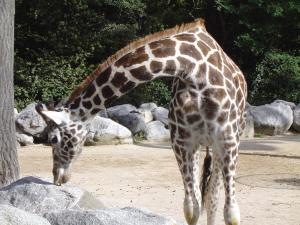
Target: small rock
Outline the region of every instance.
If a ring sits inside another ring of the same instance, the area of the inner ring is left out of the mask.
[[[86,145],[91,145],[112,144],[129,144],[133,142],[132,135],[129,129],[117,123],[110,119],[99,117],[101,116],[96,116],[91,123],[85,144]]]
[[[126,127],[134,134],[145,130],[145,123],[143,118],[140,114],[135,106],[128,104],[122,104],[124,105],[120,105],[108,108],[107,111],[108,117],[118,123]]]
[[[140,114],[143,118],[145,123],[149,123],[149,122],[153,121],[153,116],[151,111],[150,110],[138,109],[140,113]]]
[[[148,123],[146,127],[145,134],[146,139],[150,141],[166,141],[170,140],[170,134],[169,130],[167,130],[162,122],[158,121],[153,121],[149,123]]]
[[[21,130],[21,132],[45,141],[47,141],[47,135],[48,131],[47,129],[47,125],[44,120],[38,113],[35,108],[36,104],[37,103],[33,103],[29,105],[19,113],[16,119],[16,123],[17,127]]]
[[[255,133],[260,133],[268,135],[273,135],[282,134],[286,132],[291,126],[293,122],[293,112],[289,106],[285,104],[279,103],[271,103],[273,104],[268,104],[260,106],[251,106],[249,112],[253,118],[254,124]]]
[[[145,103],[141,104],[139,108],[140,110],[151,111],[156,108],[159,107],[154,103]]]
[[[169,125],[169,120],[168,118],[169,110],[163,107],[158,107],[154,109],[153,108],[152,113],[155,121],[156,120],[162,122],[167,128]]]

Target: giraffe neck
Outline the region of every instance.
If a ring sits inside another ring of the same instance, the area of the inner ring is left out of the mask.
[[[141,47],[132,52],[129,53],[122,57],[114,63],[110,65],[89,84],[86,89],[81,92],[74,100],[68,103],[68,106],[74,116],[79,117],[83,122],[93,117],[107,105],[141,84],[148,82],[159,77],[168,76],[173,76],[178,73],[180,65],[177,66],[178,62],[174,60],[172,56],[174,56],[176,43],[168,38],[158,43],[154,42]],[[161,43],[167,50],[170,55],[168,58],[155,56],[157,50],[159,55],[161,50],[155,46]],[[150,49],[156,47],[156,51]]]
[[[209,71],[218,70],[223,70],[219,52],[219,47],[216,43],[206,31],[205,28],[199,27],[174,34],[142,45],[128,52],[107,65],[97,76],[92,76],[91,81],[87,79],[88,84],[67,104],[73,115],[84,121],[94,117],[100,110],[104,109],[106,105],[120,97],[142,83],[148,82],[159,77],[168,76],[177,77],[185,82],[196,84],[203,85],[199,80],[204,80]]]

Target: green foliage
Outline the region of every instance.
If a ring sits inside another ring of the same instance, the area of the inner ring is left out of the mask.
[[[276,49],[280,51],[295,55],[299,54],[300,44],[300,38],[299,34],[300,24],[300,2],[295,0],[278,1],[276,0],[262,0],[240,1],[242,2],[231,0],[216,0],[216,6],[226,24],[224,26],[226,41],[228,43],[224,43],[226,49],[235,60],[247,76],[247,80],[250,87],[252,86],[252,82],[255,78],[257,69],[256,67],[271,49]]]
[[[37,0],[16,0],[15,33],[15,101],[18,108],[22,108],[29,102],[63,98],[100,62],[132,41],[151,33],[202,17],[206,20],[206,28],[216,39],[227,53],[240,67],[246,76],[250,95],[250,101],[254,104],[268,102],[277,97],[293,101],[300,101],[298,93],[299,87],[291,84],[297,85],[297,66],[300,46],[300,2],[296,0],[279,1],[275,0],[257,0],[245,1],[223,0],[156,0],[55,0],[51,1]],[[170,80],[159,80],[139,87],[118,102],[125,101],[137,105],[143,102],[152,101],[162,105],[167,105],[170,98]],[[277,79],[281,79],[284,73],[290,83],[273,89]],[[262,90],[269,90],[264,95]],[[276,65],[280,67],[275,70]]]
[[[84,63],[85,55],[76,55],[76,56],[68,58],[57,57],[49,59],[50,58],[38,58],[35,63],[30,62],[18,57],[15,58],[16,62],[15,73],[15,89],[16,107],[20,110],[30,103],[37,100],[42,100],[46,102],[53,100],[60,100],[68,95],[75,86],[79,84],[86,74],[87,74],[92,70]],[[74,64],[70,64],[71,61]]]
[[[264,59],[257,65],[255,73],[256,74],[256,78],[253,83],[253,91],[251,94],[251,99],[253,102],[262,103],[277,99],[283,99],[289,101],[296,102],[300,102],[300,56],[293,56],[286,53],[277,52],[271,51],[265,55]]]

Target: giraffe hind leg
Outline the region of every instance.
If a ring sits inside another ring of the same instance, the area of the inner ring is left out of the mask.
[[[220,167],[219,156],[215,153],[212,157],[212,165],[211,174],[206,187],[205,194],[201,196],[205,201],[205,206],[207,214],[207,225],[216,225],[216,216],[219,197],[219,194],[222,181],[221,171]]]
[[[238,204],[236,200],[235,189],[235,181],[234,179],[236,167],[238,151],[239,141],[237,135],[231,135],[225,139],[224,143],[221,143],[220,146],[221,154],[222,152],[220,163],[221,161],[221,169],[222,173],[225,192],[224,218],[226,225],[240,225],[240,212]]]

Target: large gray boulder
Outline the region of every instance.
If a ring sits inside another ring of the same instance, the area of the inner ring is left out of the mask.
[[[132,135],[132,134],[129,129],[117,123],[110,119],[99,117],[101,116],[96,116],[92,121],[89,130],[85,144],[86,145],[91,145],[112,144],[129,144],[133,142]]]
[[[128,104],[124,104],[122,105],[118,105],[113,107],[107,108],[107,114],[109,118],[122,125],[126,127],[134,134],[145,130],[145,122],[142,116],[139,112],[135,106]]]
[[[166,141],[170,140],[170,131],[167,129],[165,127],[163,123],[159,121],[153,121],[149,123],[148,123],[146,127],[145,134],[145,138],[150,141]]]
[[[292,127],[293,127],[295,131],[300,132],[300,104],[299,104],[294,108],[293,115],[293,122]]]
[[[79,188],[68,185],[59,186],[53,185],[53,184],[35,177],[25,177],[1,189],[0,190],[0,204],[7,204],[26,211],[31,213],[35,213],[41,215],[47,212],[55,210],[77,209],[96,209],[103,208],[103,204],[89,193]]]
[[[167,128],[169,125],[169,120],[168,118],[169,110],[163,107],[158,107],[154,109],[153,108],[152,113],[155,121],[156,120],[162,122]]]
[[[161,216],[142,210],[134,208],[125,208],[119,209],[117,208],[115,209],[92,210],[86,211],[70,210],[66,210],[58,212],[53,212],[45,213],[44,216],[52,225],[175,225],[176,223],[174,220],[165,218]]]
[[[278,99],[279,100],[276,100],[272,103],[279,103],[284,104],[288,106],[293,110],[296,106],[295,103],[291,102]]]
[[[18,114],[16,119],[16,123],[17,127],[22,131],[20,132],[27,134],[36,138],[39,139],[47,141],[47,135],[48,131],[47,129],[47,125],[43,119],[38,113],[35,108],[36,104],[37,103],[33,103],[29,105]]]
[[[29,213],[20,209],[14,207],[9,205],[2,205],[4,204],[0,205],[0,224],[3,225],[50,225],[49,221],[42,217],[35,214]]]
[[[3,225],[50,225],[49,221],[42,217],[35,214],[29,213],[22,210],[9,205],[0,205],[0,224]]]
[[[268,104],[260,106],[252,106],[249,111],[252,117],[253,117],[255,133],[259,133],[263,134],[270,135],[284,134],[291,126],[293,122],[293,112],[290,106],[280,103],[271,103],[273,104]]]

